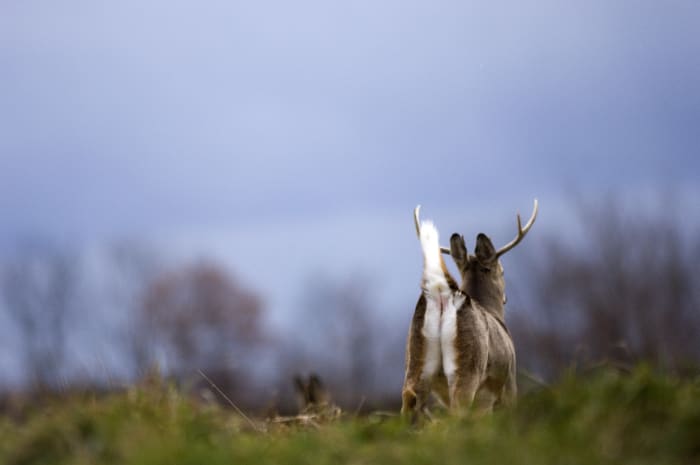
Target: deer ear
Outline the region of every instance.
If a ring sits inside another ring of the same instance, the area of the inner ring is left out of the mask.
[[[300,395],[305,396],[306,387],[301,377],[298,374],[294,376],[293,380],[295,388]]]
[[[460,268],[467,263],[468,259],[467,249],[466,248],[464,238],[456,233],[451,236],[450,241],[450,254],[453,258],[455,262]]]
[[[310,389],[323,389],[323,384],[321,380],[320,376],[315,373],[311,373],[309,377],[309,383]]]
[[[485,263],[492,262],[496,257],[496,250],[492,242],[489,237],[482,233],[477,235],[475,250],[475,254],[480,263]]]
[[[313,373],[309,376],[309,396],[313,402],[319,402],[324,388],[323,384],[320,378],[317,374]]]

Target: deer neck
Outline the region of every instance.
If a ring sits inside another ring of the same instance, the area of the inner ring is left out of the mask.
[[[504,321],[504,310],[503,297],[498,292],[490,291],[479,286],[469,286],[463,291],[468,295],[486,311],[490,313],[502,321]]]

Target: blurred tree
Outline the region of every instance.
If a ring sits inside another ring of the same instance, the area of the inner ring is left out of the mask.
[[[78,261],[76,257],[40,240],[20,247],[13,257],[3,265],[0,286],[8,314],[16,324],[25,366],[27,379],[41,388],[55,387],[59,382],[59,374],[64,362],[66,339],[66,322],[77,302],[77,289]]]
[[[107,290],[109,299],[116,309],[125,315],[126,319],[123,323],[118,334],[121,344],[125,344],[125,355],[129,360],[132,369],[139,377],[145,374],[151,367],[154,356],[152,352],[150,328],[143,320],[142,309],[143,304],[142,299],[149,285],[162,271],[163,265],[161,260],[154,248],[142,242],[127,240],[112,244],[108,251],[108,255],[111,273],[109,286]]]
[[[530,302],[509,321],[514,332],[520,366],[532,368],[549,377],[575,362],[589,363],[605,360],[624,363],[644,360],[662,368],[682,372],[700,363],[700,302],[697,283],[700,270],[700,234],[684,234],[678,221],[664,214],[648,217],[627,217],[616,202],[608,201],[602,206],[580,206],[581,241],[573,244],[558,238],[545,238],[542,243],[546,245],[536,259],[529,261]]]
[[[201,368],[223,388],[229,388],[232,382],[231,375],[235,369],[243,367],[251,356],[251,351],[262,339],[261,323],[262,307],[258,297],[238,284],[221,269],[213,264],[201,263],[159,275],[146,289],[142,307],[142,318],[156,353],[160,350],[164,357],[164,369],[182,380],[190,379]]]

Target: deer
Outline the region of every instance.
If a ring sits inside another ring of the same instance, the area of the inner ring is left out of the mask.
[[[316,373],[311,373],[306,380],[299,375],[295,375],[293,380],[297,398],[298,412],[302,413],[322,407],[326,406],[330,404],[330,396],[321,379]]]
[[[469,255],[463,236],[456,233],[450,236],[450,248],[440,246],[438,231],[432,221],[419,221],[420,205],[414,209],[414,223],[423,254],[423,270],[421,280],[421,291],[412,318],[406,343],[405,376],[402,391],[402,415],[415,417],[420,412],[429,416],[427,401],[431,391],[451,412],[462,413],[471,410],[478,414],[488,413],[496,406],[513,404],[517,394],[515,348],[505,321],[505,309],[506,299],[504,273],[500,258],[519,244],[530,230],[537,216],[539,202],[535,199],[532,215],[523,228],[519,214],[517,214],[517,235],[512,241],[499,249],[495,248],[490,238],[482,232],[477,235],[474,254]],[[461,276],[461,284],[457,284],[450,274],[443,258],[443,254],[451,256]]]
[[[311,373],[306,379],[298,375],[294,376],[294,384],[297,396],[298,414],[296,418],[301,420],[302,422],[310,418],[309,416],[316,418],[321,417],[328,419],[337,418],[341,415],[342,411],[332,400],[329,392],[322,381],[319,375],[315,373]]]

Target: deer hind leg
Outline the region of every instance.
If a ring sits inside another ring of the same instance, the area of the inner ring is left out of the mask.
[[[465,411],[471,407],[484,378],[487,362],[487,352],[488,342],[485,338],[485,329],[482,321],[477,318],[471,307],[465,307],[465,298],[461,295],[455,295],[452,305],[448,306],[443,316],[441,331],[442,339],[443,365],[449,388],[450,408],[453,412]]]
[[[454,382],[450,392],[450,405],[452,412],[461,415],[470,412],[478,417],[492,412],[495,405],[499,398],[499,392],[493,390],[487,383],[480,383],[480,377],[476,372],[470,375],[457,377]]]
[[[427,413],[428,399],[432,386],[432,382],[441,369],[439,354],[439,345],[434,341],[426,340],[426,354],[421,370],[406,380],[402,394],[402,413],[406,415],[411,414],[415,422],[417,413]]]
[[[448,409],[449,405],[449,388],[447,378],[442,370],[434,376],[431,385],[431,389],[433,396],[437,402],[438,405],[444,409]]]
[[[402,391],[402,403],[401,414],[406,418],[410,419],[412,423],[416,422],[419,414],[425,412],[427,407],[427,402],[430,391],[430,386],[428,382],[422,378],[413,383],[407,383],[407,384]]]
[[[477,415],[481,415],[491,413],[496,405],[501,399],[503,391],[503,385],[491,379],[487,379],[477,391],[472,407],[472,411]]]
[[[439,344],[427,338],[426,339],[426,355],[422,362],[422,366],[420,371],[416,370],[406,380],[402,394],[402,413],[405,415],[411,415],[414,422],[418,413],[427,413],[428,399],[432,386],[432,381],[440,371]]]
[[[482,344],[474,343],[475,338],[471,337],[462,339],[459,334],[456,340],[455,362],[448,371],[448,364],[446,363],[446,373],[450,390],[450,407],[453,412],[462,413],[470,409],[476,400],[476,408],[482,411],[491,407],[496,398],[479,391],[487,391],[483,385],[487,362],[486,352]]]
[[[460,414],[465,412],[470,408],[474,401],[479,385],[479,377],[474,373],[472,374],[465,374],[457,375],[450,381],[450,410],[454,413]]]

